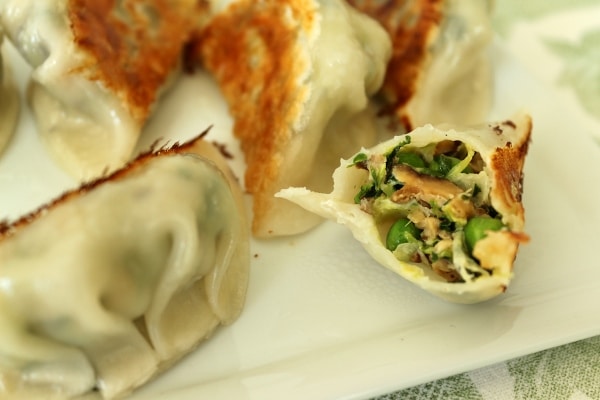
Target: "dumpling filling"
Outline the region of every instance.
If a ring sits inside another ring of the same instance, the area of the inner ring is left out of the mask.
[[[415,263],[432,270],[448,282],[469,282],[483,275],[489,276],[493,270],[482,267],[474,249],[478,241],[486,237],[488,232],[507,229],[498,212],[490,205],[489,198],[490,188],[486,175],[483,171],[484,163],[480,154],[463,142],[447,140],[422,147],[411,146],[411,136],[406,136],[405,140],[385,154],[374,154],[369,157],[364,153],[356,154],[351,166],[369,170],[368,182],[362,185],[354,200],[366,212],[373,215],[382,235],[382,240],[400,261]]]
[[[334,187],[331,193],[314,192],[302,187],[293,187],[280,191],[277,196],[291,201],[314,213],[348,227],[354,237],[378,263],[425,290],[447,301],[469,304],[485,301],[505,292],[513,276],[513,268],[519,246],[530,239],[524,231],[523,169],[532,130],[531,117],[524,113],[519,113],[509,120],[468,126],[442,125],[424,125],[405,135],[398,135],[371,148],[363,148],[348,159],[342,160],[333,174]]]

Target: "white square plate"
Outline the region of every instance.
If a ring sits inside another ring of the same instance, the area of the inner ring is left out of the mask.
[[[506,293],[487,303],[469,306],[448,304],[424,292],[373,262],[344,228],[328,222],[306,235],[269,241],[253,241],[251,281],[245,311],[234,325],[220,329],[212,338],[170,370],[134,394],[133,399],[353,399],[366,398],[473,369],[557,345],[600,334],[600,259],[598,255],[600,218],[600,150],[564,112],[552,93],[521,68],[498,42],[491,49],[496,71],[494,108],[490,119],[507,119],[518,109],[529,109],[534,119],[533,139],[525,170],[526,230],[533,240],[520,250],[515,267],[515,279]],[[209,139],[224,143],[235,156],[232,165],[240,178],[243,174],[243,160],[235,140],[231,136],[231,121],[215,83],[203,73],[183,77],[165,98],[142,136],[139,149],[146,149],[157,139],[186,140],[213,124]],[[14,218],[77,185],[53,164],[38,141],[29,111],[24,102],[18,132],[0,162],[0,218]],[[28,70],[10,47],[7,53],[20,87],[24,88]]]

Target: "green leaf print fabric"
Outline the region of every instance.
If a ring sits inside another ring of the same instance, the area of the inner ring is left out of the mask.
[[[495,5],[494,24],[496,32],[501,34],[505,34],[518,22],[533,20],[549,15],[587,6],[591,6],[599,4],[597,0],[496,0]]]
[[[600,336],[532,354],[479,370],[458,375],[406,389],[379,397],[378,400],[416,400],[433,399],[464,400],[551,400],[555,399],[566,400],[593,400],[600,399]]]
[[[554,40],[550,39],[546,40],[546,44],[550,50],[560,58],[562,65],[561,72],[559,77],[558,84],[568,86],[575,92],[582,107],[593,116],[600,120],[600,28],[597,30],[587,31],[579,41],[575,42],[571,42],[564,40]]]
[[[522,64],[548,85],[557,89],[559,95],[585,113],[579,122],[589,126],[590,133],[600,144],[600,2],[596,0],[556,0],[552,1],[532,0],[523,1],[511,0],[501,0],[496,2],[496,12],[494,18],[494,27],[499,36]]]
[[[595,337],[590,339],[577,342],[520,358],[508,362],[508,369],[514,380],[515,399],[524,400],[568,399],[577,394],[580,398],[600,399],[600,337]]]
[[[435,399],[462,400],[484,400],[484,399],[471,379],[466,374],[462,374],[437,381],[428,383],[388,395],[380,397],[379,400],[399,400],[397,399],[408,400]]]

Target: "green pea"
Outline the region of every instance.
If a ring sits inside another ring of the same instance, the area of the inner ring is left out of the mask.
[[[404,243],[408,243],[411,238],[419,239],[421,231],[407,218],[400,218],[390,228],[386,237],[386,248],[392,251],[396,249],[398,245]]]
[[[400,163],[406,164],[412,167],[417,168],[425,168],[426,166],[424,160],[418,154],[411,152],[399,152],[396,157],[397,162]]]
[[[472,252],[476,242],[485,237],[487,231],[497,231],[503,228],[504,224],[498,219],[492,218],[488,216],[472,217],[464,227],[465,241],[470,252]]]

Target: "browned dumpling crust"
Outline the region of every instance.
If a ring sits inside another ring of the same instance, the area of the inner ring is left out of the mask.
[[[197,0],[93,0],[8,0],[0,3],[0,23],[7,38],[31,67],[26,97],[33,114],[38,135],[53,159],[67,172],[80,181],[92,179],[121,167],[130,160],[142,131],[163,93],[170,88],[181,70],[184,48],[205,10]]]
[[[387,102],[383,109],[383,113],[397,113],[402,123],[410,130],[412,126],[409,116],[401,111],[418,89],[418,84],[424,71],[424,66],[429,58],[429,48],[436,36],[443,18],[443,9],[445,0],[347,0],[352,6],[369,15],[381,23],[391,37],[393,49],[392,56],[388,65],[382,90]]]
[[[280,149],[291,139],[291,132],[287,127],[293,125],[303,112],[302,105],[309,97],[309,88],[296,79],[309,67],[310,61],[298,54],[296,46],[304,34],[315,29],[315,9],[306,9],[306,1],[274,1],[255,3],[249,0],[235,2],[225,13],[217,15],[195,40],[197,55],[208,70],[214,73],[227,100],[235,120],[234,134],[240,141],[247,165],[245,180],[246,189],[255,196],[259,205],[268,185],[277,178],[282,161],[279,155]],[[292,15],[289,24],[280,17],[280,11],[286,4]],[[255,211],[255,218],[261,218],[261,214],[267,211],[259,207]]]
[[[188,56],[191,64],[200,64],[214,75],[228,104],[234,123],[233,133],[240,141],[246,162],[245,187],[254,197],[253,233],[261,238],[304,232],[322,220],[292,204],[286,204],[273,196],[276,191],[293,184],[322,187],[341,156],[350,154],[355,150],[340,151],[339,147],[355,141],[352,136],[370,136],[369,122],[348,122],[368,108],[368,98],[379,90],[390,54],[390,44],[383,28],[373,20],[353,9],[343,1],[293,0],[277,0],[262,2],[242,0],[233,2],[211,16],[190,45]],[[363,132],[354,134],[342,124],[366,126]],[[321,153],[327,146],[333,163],[329,163]],[[362,139],[357,145],[373,143]]]
[[[181,60],[183,50],[202,10],[201,5],[194,0],[147,0],[142,2],[138,0],[68,0],[68,15],[76,46],[87,55],[86,62],[72,72],[86,75],[89,79],[97,81],[110,90],[116,92],[138,121],[142,121],[146,119],[162,88]]]
[[[384,83],[381,92],[383,100],[381,114],[393,116],[392,123],[400,123],[408,131],[428,123],[449,123],[468,124],[484,122],[491,103],[492,80],[491,67],[485,51],[492,39],[491,16],[492,2],[488,0],[346,0],[353,6],[378,21],[385,29],[392,41],[393,53],[387,69]]]

